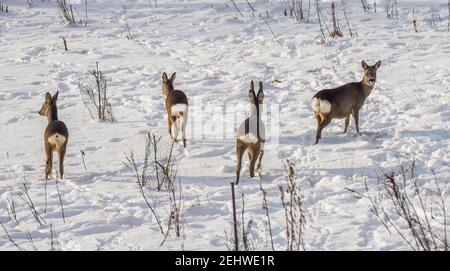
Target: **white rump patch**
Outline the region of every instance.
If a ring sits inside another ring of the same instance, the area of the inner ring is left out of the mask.
[[[251,133],[249,133],[245,135],[239,137],[239,139],[245,143],[249,143],[256,144],[258,141],[257,137]]]
[[[311,105],[314,112],[319,112],[320,108],[320,101],[319,99],[314,97],[312,100]]]
[[[171,130],[172,137],[177,140],[181,131],[182,135],[182,139],[186,139],[186,133],[185,133],[187,121],[188,111],[188,105],[186,104],[178,103],[180,104],[176,104],[171,107],[171,116],[175,116],[177,117],[176,121],[172,123]],[[179,114],[182,113],[181,115]]]
[[[329,101],[325,100],[321,100],[320,103],[320,112],[324,113],[326,114],[331,112],[331,103]]]
[[[326,114],[330,113],[331,111],[331,104],[330,102],[326,100],[322,100],[318,98],[313,98],[311,104],[313,111],[318,113],[319,112]]]
[[[180,104],[176,104],[171,107],[171,115],[174,116],[178,116],[180,112],[184,112],[182,113],[185,114],[188,108],[188,106],[187,104],[183,104],[179,103]]]
[[[66,142],[66,137],[58,133],[56,133],[54,134],[48,138],[48,142],[53,145],[61,145]]]

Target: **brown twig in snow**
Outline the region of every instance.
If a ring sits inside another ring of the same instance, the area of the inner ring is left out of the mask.
[[[268,27],[269,30],[272,34],[276,42],[281,46],[283,46],[281,42],[278,38],[276,34],[273,31],[270,25],[267,20],[267,18],[265,18],[264,21]]]
[[[267,201],[266,196],[267,192],[264,189],[262,185],[262,176],[260,170],[258,173],[258,177],[260,188],[261,193],[262,191],[263,201],[262,207],[265,211],[265,212],[268,224],[268,229],[271,245],[272,251],[275,251],[272,229],[270,216]]]
[[[234,0],[231,0],[231,1],[233,4],[236,10],[241,16],[241,17],[245,17],[244,16],[238,7]]]
[[[68,51],[67,42],[65,38],[63,36],[62,40],[63,38],[63,42],[65,50],[66,51]]]
[[[63,203],[59,188],[58,183],[58,179],[56,179],[56,188],[60,204],[61,208],[61,212],[63,221],[64,224],[65,222],[65,215]]]
[[[232,200],[233,221],[234,237],[234,242],[235,246],[234,249],[235,251],[239,251],[239,244],[237,226],[236,210],[235,195],[235,186],[234,188],[235,183],[233,182],[231,182]]]
[[[346,12],[347,6],[346,8],[345,0],[341,0],[341,2],[343,9],[343,13],[345,18],[349,33],[350,37],[352,37],[352,38],[356,36],[357,36],[357,34],[355,35],[352,31],[347,15],[347,10]]]
[[[0,222],[0,225],[3,229],[5,233],[8,240],[20,251],[25,251],[25,249],[24,249],[15,242],[9,233],[6,227]]]

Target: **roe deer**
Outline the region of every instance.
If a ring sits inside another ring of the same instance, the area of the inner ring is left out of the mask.
[[[68,140],[69,136],[68,130],[64,122],[58,120],[57,108],[56,104],[59,92],[58,90],[53,97],[47,92],[45,100],[39,113],[39,114],[48,118],[48,124],[44,134],[44,141],[46,157],[46,166],[45,179],[48,179],[48,177],[51,173],[52,169],[52,164],[53,152],[56,151],[59,155],[59,170],[60,178],[63,179],[64,169],[64,158],[66,150]]]
[[[260,118],[264,96],[262,82],[259,82],[259,90],[257,95],[255,94],[253,81],[251,81],[248,96],[250,107],[250,115],[239,127],[237,133],[236,152],[237,156],[236,181],[236,185],[239,183],[241,167],[242,157],[246,150],[248,153],[250,165],[249,167],[250,177],[254,177],[254,170],[257,159],[259,158],[257,169],[261,168],[261,161],[264,154],[265,131],[265,127]]]
[[[186,147],[186,136],[185,132],[188,114],[188,100],[184,92],[180,90],[175,90],[173,85],[176,75],[175,71],[172,75],[170,80],[165,72],[162,75],[162,79],[163,83],[162,87],[163,93],[166,97],[166,102],[165,102],[168,119],[168,130],[173,140],[177,141],[178,135],[180,130],[181,130],[183,142],[183,146]]]
[[[344,133],[346,133],[348,128],[350,115],[352,115],[354,119],[357,132],[360,136],[359,125],[359,112],[366,99],[371,93],[374,87],[376,79],[376,73],[381,64],[381,60],[372,66],[367,65],[363,59],[362,64],[364,71],[363,79],[359,82],[354,82],[332,89],[324,89],[315,94],[312,100],[311,104],[317,120],[317,128],[315,145],[317,144],[321,138],[322,130],[330,123],[332,119],[340,119],[345,118],[344,129]]]

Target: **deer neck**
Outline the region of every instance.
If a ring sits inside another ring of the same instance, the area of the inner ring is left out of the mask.
[[[170,84],[170,85],[163,86],[163,94],[164,92],[165,96],[167,96],[171,93],[170,92],[174,91],[174,89],[173,85]]]
[[[251,104],[250,109],[250,117],[254,117],[259,119],[261,114],[262,108],[260,105]]]
[[[260,136],[259,132],[260,128],[260,115],[261,117],[262,106],[259,105],[261,104],[251,104],[250,109],[250,118],[256,118],[257,122],[257,137],[259,140]]]
[[[58,120],[58,116],[57,109],[56,107],[52,107],[50,110],[49,114],[47,115],[48,121],[49,123],[55,120]]]
[[[363,78],[360,82],[360,83],[362,87],[363,93],[365,97],[368,97],[371,93],[374,87],[374,85],[369,85],[367,82],[366,78],[364,76]]]

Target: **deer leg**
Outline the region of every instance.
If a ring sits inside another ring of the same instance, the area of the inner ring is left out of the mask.
[[[352,115],[354,119],[357,132],[358,135],[361,135],[359,128],[359,110],[355,109],[352,111]]]
[[[182,120],[182,127],[181,129],[182,133],[183,145],[185,149],[186,147],[186,130],[187,116],[184,116]]]
[[[343,134],[347,133],[348,125],[349,127],[350,114],[346,116],[345,116],[344,131],[343,133],[345,133]]]
[[[251,149],[252,149],[252,159],[250,161],[250,177],[254,177],[254,171],[256,162],[260,153],[260,145],[258,144],[254,144],[256,145],[253,145]]]
[[[242,142],[237,141],[237,146],[236,150],[237,158],[236,177],[236,185],[239,183],[241,167],[242,159],[242,157],[244,153],[246,148],[245,144],[241,143]]]
[[[53,153],[51,149],[51,148],[46,146],[46,164],[45,179],[47,180],[49,175],[51,174],[52,168],[52,159]]]
[[[317,144],[319,142],[320,136],[319,132],[320,128],[321,119],[319,114],[316,114],[317,123],[316,138],[315,144]]]
[[[59,152],[59,171],[60,179],[63,179],[64,171],[64,163],[65,149],[65,145]]]
[[[249,161],[248,159],[249,165],[249,173],[250,177],[253,177],[254,175],[254,171],[253,171],[251,166],[253,159],[254,155],[252,147],[250,147],[247,149],[248,155]]]
[[[259,158],[257,166],[257,170],[259,170],[261,167],[262,158],[264,154],[264,143],[261,143],[261,148],[259,156]]]
[[[315,144],[317,144],[321,138],[322,131],[326,126],[330,124],[331,120],[331,118],[330,117],[322,116],[323,118],[318,124],[316,137],[316,141]],[[318,120],[320,119],[320,116],[317,116]]]
[[[168,132],[173,139],[172,132],[172,125],[170,116],[168,114]]]
[[[173,121],[171,125],[171,135],[172,139],[176,142],[179,142],[177,141],[178,131],[177,122],[175,121]]]

